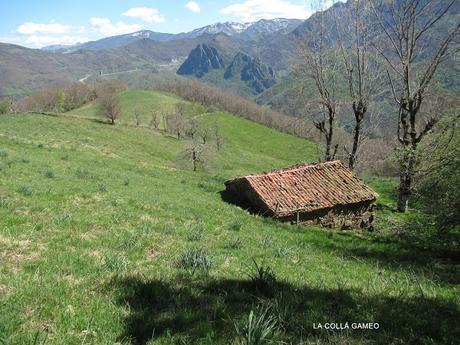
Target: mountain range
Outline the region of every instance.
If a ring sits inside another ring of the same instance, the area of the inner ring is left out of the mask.
[[[124,79],[139,88],[139,83],[147,87],[152,79],[172,78],[177,75],[189,78],[198,78],[246,97],[257,98],[259,102],[290,112],[286,105],[290,90],[293,86],[292,65],[299,62],[297,51],[297,43],[301,40],[317,34],[318,29],[314,14],[305,21],[294,19],[263,19],[253,23],[236,23],[232,22],[212,24],[186,33],[173,34],[161,33],[145,30],[129,34],[104,38],[100,40],[78,44],[73,46],[52,46],[37,50],[9,44],[0,43],[0,98],[11,97],[20,98],[45,85],[83,81],[107,77]],[[333,5],[339,30],[345,33],[351,29],[346,15],[340,15],[353,5],[354,0],[338,2]],[[442,35],[460,16],[460,2],[457,2],[439,25],[434,40]],[[458,63],[451,61],[445,64],[450,70],[441,75],[442,83],[452,89],[460,89],[459,80],[450,76],[460,72]],[[327,43],[332,45],[338,33],[331,30]],[[333,22],[324,22],[325,27],[335,27]],[[387,4],[388,8],[383,10],[390,12],[392,4]],[[439,0],[440,5],[449,0]]]
[[[143,39],[148,39],[159,42],[163,42],[187,39],[197,38],[203,35],[210,35],[225,34],[239,39],[248,40],[254,39],[256,36],[283,31],[291,31],[301,24],[303,20],[293,19],[286,19],[281,18],[277,19],[269,20],[264,19],[250,23],[241,23],[233,22],[217,23],[196,29],[190,32],[175,34],[154,32],[149,30],[143,30],[133,33],[104,38],[96,41],[86,42],[68,46],[60,45],[53,45],[42,48],[42,50],[53,52],[66,53],[70,53],[82,50],[95,50],[115,48],[127,45]]]

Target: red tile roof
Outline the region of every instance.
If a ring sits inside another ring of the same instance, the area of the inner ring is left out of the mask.
[[[339,205],[353,204],[365,201],[374,201],[378,195],[360,179],[354,176],[352,172],[338,160],[314,165],[304,165],[275,170],[267,173],[245,176],[226,181],[226,186],[236,182],[246,181],[257,194],[271,212],[277,216],[287,216],[298,211],[307,212]]]

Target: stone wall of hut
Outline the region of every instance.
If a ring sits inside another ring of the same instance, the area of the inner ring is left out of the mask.
[[[372,230],[374,218],[375,202],[368,201],[354,204],[340,205],[331,208],[316,210],[317,211],[299,213],[299,215],[295,214],[285,217],[278,218],[283,221],[288,221],[294,223],[300,223],[306,225],[310,225],[344,229],[367,229]]]

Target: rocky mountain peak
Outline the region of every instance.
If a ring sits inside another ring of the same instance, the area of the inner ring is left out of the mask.
[[[224,78],[228,80],[233,78],[238,77],[258,93],[262,92],[274,85],[276,82],[276,75],[273,69],[262,62],[259,58],[255,58],[241,52],[236,54],[231,63],[225,71]]]
[[[194,49],[191,52],[186,60],[181,66],[177,72],[177,74],[182,75],[194,75],[199,78],[214,69],[221,69],[225,68],[223,60],[220,55],[217,49],[207,44],[201,43]]]

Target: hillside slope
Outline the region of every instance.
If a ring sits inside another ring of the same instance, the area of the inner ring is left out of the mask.
[[[405,343],[453,344],[460,334],[457,323],[460,316],[456,272],[445,263],[440,269],[432,252],[395,241],[388,241],[378,235],[298,227],[254,216],[235,206],[225,203],[220,196],[226,178],[316,159],[316,148],[312,143],[227,114],[204,113],[194,106],[201,122],[219,123],[224,139],[223,149],[211,156],[208,169],[193,173],[182,157],[189,140],[179,140],[160,131],[130,125],[132,100],[145,102],[145,110],[158,103],[184,102],[173,95],[130,91],[120,96],[127,117],[126,124],[111,126],[89,119],[92,106],[64,116],[25,114],[0,116],[0,341],[7,344],[181,344],[226,344],[238,341],[234,326],[245,327],[250,310],[269,306],[280,322],[274,339],[297,344],[307,338],[313,343],[391,344],[395,338]],[[381,331],[346,332],[333,334],[312,329],[313,323],[326,320],[380,322]],[[382,196],[379,206],[379,228],[402,220],[388,212],[393,185],[392,180],[378,180],[374,185]],[[273,270],[276,278],[267,291],[254,289],[249,277],[256,271],[252,260]],[[185,268],[187,252],[208,254],[209,274]]]

